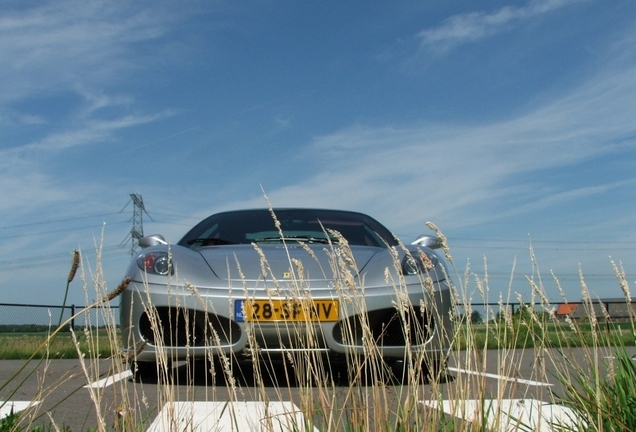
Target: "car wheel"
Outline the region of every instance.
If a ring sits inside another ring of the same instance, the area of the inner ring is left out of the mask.
[[[444,382],[446,375],[446,360],[437,358],[427,358],[422,361],[418,380],[423,383]],[[388,362],[395,378],[403,383],[409,379],[407,361],[400,359],[394,359],[393,361]]]
[[[158,377],[157,364],[156,362],[138,361],[134,361],[130,363],[130,369],[136,382],[156,382]]]

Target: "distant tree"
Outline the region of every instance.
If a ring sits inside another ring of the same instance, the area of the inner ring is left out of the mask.
[[[472,312],[470,318],[470,322],[474,324],[476,324],[483,323],[483,319],[481,314],[479,311],[475,310],[473,311]]]
[[[470,315],[466,313],[461,314],[457,315],[456,320],[457,324],[464,324],[468,322],[475,324],[477,323],[481,323],[484,321],[480,312],[475,310],[470,313]]]
[[[24,333],[47,332],[51,330],[51,328],[45,325],[31,324],[21,324],[17,325],[0,325],[0,333]]]
[[[506,321],[507,313],[504,311],[499,310],[495,315],[495,318],[492,320],[499,323],[503,323]]]

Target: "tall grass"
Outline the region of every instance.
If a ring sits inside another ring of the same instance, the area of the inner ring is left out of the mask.
[[[176,428],[186,413],[176,402],[200,400],[229,402],[223,409],[233,410],[232,401],[257,400],[264,402],[291,401],[304,413],[302,425],[296,416],[287,417],[289,430],[354,431],[369,432],[529,430],[538,426],[500,410],[506,400],[526,393],[523,384],[510,380],[491,387],[482,373],[493,368],[502,376],[519,377],[519,354],[533,347],[532,372],[526,379],[556,382],[560,385],[535,392],[534,397],[572,409],[571,422],[549,425],[555,430],[605,431],[636,430],[636,368],[626,348],[636,340],[636,326],[629,285],[623,268],[611,261],[630,312],[630,319],[620,327],[613,327],[609,313],[601,308],[601,315],[581,273],[581,296],[586,313],[585,321],[558,321],[542,279],[536,275],[527,278],[527,291],[522,295],[509,290],[494,301],[499,303],[486,314],[498,318],[481,323],[462,320],[446,338],[454,341],[449,361],[457,369],[476,372],[446,374],[443,368],[427,370],[427,354],[408,349],[401,369],[385,363],[367,322],[360,320],[358,328],[343,328],[343,340],[364,340],[364,355],[346,355],[341,365],[318,353],[300,349],[321,344],[310,323],[288,323],[289,330],[306,336],[290,342],[279,333],[280,344],[295,344],[281,360],[264,354],[258,340],[258,323],[248,323],[250,362],[214,348],[221,337],[207,321],[207,361],[187,361],[177,372],[175,365],[184,363],[160,349],[151,386],[143,383],[148,366],[139,362],[138,381],[118,380],[107,398],[101,389],[77,389],[88,393],[96,415],[84,425],[74,425],[72,430],[119,431],[144,431],[163,406],[173,407],[162,421]],[[106,330],[100,330],[88,319],[83,330],[71,333],[72,345],[86,383],[134,368],[135,360],[108,349],[123,346],[109,302],[127,287],[128,281],[108,293],[99,261],[90,277],[80,265],[86,298],[100,298],[78,314],[99,310],[100,322],[107,323]],[[15,395],[26,380],[35,378],[36,371],[44,367],[34,399],[42,401],[71,379],[70,375],[46,377],[50,361],[62,352],[56,345],[60,331],[69,322],[61,322],[33,349],[21,370],[0,385],[4,401]],[[333,277],[341,305],[365,317],[364,284],[355,276],[356,264],[344,238],[326,248],[331,258],[331,267],[323,271]],[[451,268],[453,311],[462,309],[469,316],[475,303],[492,303],[487,265],[478,273],[469,268],[458,270],[442,233],[433,226],[443,243],[442,250]],[[64,430],[64,426],[38,405],[0,420],[0,431]],[[410,316],[403,279],[391,280],[395,293],[395,308],[402,314],[405,333],[425,333]],[[196,297],[206,312],[214,312],[196,288],[175,275],[171,283],[172,300],[177,306],[184,293]],[[304,278],[303,262],[291,260],[296,299],[309,302],[309,282]],[[162,331],[148,294],[140,297],[157,333]],[[454,412],[450,415],[437,408],[444,400],[453,401]],[[281,430],[272,415],[263,430]],[[422,277],[422,292],[430,297],[430,280]],[[147,391],[155,391],[156,406],[147,404]],[[268,272],[267,256],[256,247],[261,256],[263,272]],[[510,302],[524,304],[513,315]],[[552,276],[550,284],[560,289],[558,277]],[[236,294],[250,295],[240,288],[234,288]],[[466,399],[478,402],[470,406],[461,402]],[[239,262],[231,264],[240,272]],[[165,340],[160,333],[155,340]],[[313,259],[309,249],[307,259]]]

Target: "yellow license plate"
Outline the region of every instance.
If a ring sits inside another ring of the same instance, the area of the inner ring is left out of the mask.
[[[244,321],[261,322],[333,322],[338,320],[339,314],[339,300],[275,300],[245,300],[241,301],[241,305]]]

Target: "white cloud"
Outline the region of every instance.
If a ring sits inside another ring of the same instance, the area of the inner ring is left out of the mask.
[[[51,164],[59,152],[83,145],[92,145],[114,140],[118,131],[158,121],[175,114],[168,109],[148,113],[133,110],[134,98],[120,90],[113,94],[108,90],[112,85],[135,76],[129,73],[141,67],[149,69],[157,58],[148,42],[160,41],[179,15],[179,11],[166,12],[163,5],[144,6],[103,1],[89,2],[65,0],[24,6],[19,2],[3,4],[0,8],[0,79],[5,84],[0,91],[0,121],[5,127],[5,140],[0,149],[0,188],[3,192],[2,210],[18,214],[55,203],[68,203],[79,190],[86,190],[87,184],[62,185]]]
[[[57,153],[65,157],[80,146],[117,140],[122,129],[151,124],[174,114],[170,109],[142,107],[163,95],[141,96],[139,102],[127,90],[159,70],[156,66],[164,37],[171,47],[178,46],[182,33],[171,39],[175,15],[163,12],[162,6],[99,2],[62,1],[28,9],[0,7],[0,79],[7,84],[0,89],[0,121],[16,131],[0,150],[0,188],[3,192],[0,212],[18,220],[23,214],[68,213],[111,206],[129,191],[140,190],[153,208],[180,214],[206,214],[205,203],[225,208],[265,206],[265,201],[257,189],[259,181],[275,206],[323,206],[365,211],[401,234],[415,235],[425,231],[424,221],[433,220],[445,229],[551,208],[565,200],[572,203],[613,192],[631,183],[611,180],[573,181],[568,186],[547,184],[537,174],[546,169],[558,170],[633,147],[635,133],[633,101],[636,97],[636,70],[631,48],[632,37],[615,44],[609,57],[617,60],[602,63],[603,73],[555,101],[552,95],[535,95],[535,108],[513,119],[481,125],[415,123],[384,126],[357,124],[315,138],[308,148],[296,147],[273,162],[261,164],[251,172],[242,171],[237,160],[236,177],[214,178],[216,161],[210,161],[211,170],[193,173],[190,165],[162,165],[157,176],[154,165],[118,173],[122,177],[81,179],[59,174],[68,167],[53,166],[59,159],[49,157]],[[424,49],[446,49],[477,41],[562,8],[574,1],[543,1],[486,12],[476,12],[453,16],[439,26],[422,31],[418,36]],[[117,148],[119,154],[133,152],[164,139],[197,129],[187,122],[172,136],[166,127],[151,137],[130,133],[130,145]],[[182,225],[156,223],[157,229],[173,241],[195,222],[185,218]],[[291,130],[292,119],[279,115],[273,108],[269,118],[275,128]],[[165,52],[163,59],[178,65],[178,54]],[[222,152],[228,148],[208,138]],[[255,196],[255,198],[231,202],[236,197]],[[50,102],[50,106],[41,108],[39,101]],[[240,112],[244,115],[257,109],[253,107]],[[46,108],[64,113],[47,114]],[[197,149],[182,145],[194,155]],[[123,238],[116,230],[115,243]],[[580,72],[589,77],[590,68]]]
[[[532,174],[548,170],[564,170],[595,158],[633,150],[636,145],[633,102],[636,98],[636,67],[606,72],[584,83],[575,91],[517,118],[492,124],[471,127],[448,124],[423,124],[406,127],[377,127],[356,125],[316,139],[305,156],[319,172],[314,176],[271,191],[264,182],[266,191],[275,206],[297,205],[338,207],[365,210],[382,220],[394,221],[392,227],[401,230],[412,230],[426,220],[454,221],[456,225],[477,223],[496,219],[505,214],[512,215],[548,207],[565,199],[573,200],[600,195],[609,190],[624,186],[622,182],[589,184],[584,175],[574,174],[573,186],[550,185]],[[264,205],[261,197],[237,205],[247,206]]]
[[[423,47],[428,47],[444,51],[464,43],[474,42],[506,30],[516,22],[527,20],[558,9],[578,0],[535,0],[522,7],[506,6],[490,13],[480,12],[472,12],[453,16],[449,18],[440,26],[422,31],[417,35]]]
[[[167,31],[167,24],[171,18],[171,14],[165,14],[160,6],[145,9],[132,6],[124,8],[108,2],[60,1],[24,9],[19,6],[13,10],[5,6],[0,21],[0,63],[4,65],[0,70],[0,79],[4,82],[11,82],[12,86],[4,86],[0,96],[0,103],[25,97],[42,91],[57,92],[87,83],[104,85],[126,73],[141,61],[148,61],[151,55],[140,48],[140,43],[160,39]]]
[[[94,196],[96,192],[93,188],[100,186],[81,183],[77,184],[60,184],[61,178],[49,168],[49,164],[60,152],[67,151],[74,147],[99,144],[116,139],[116,133],[121,129],[134,127],[158,121],[173,114],[169,111],[162,113],[143,115],[125,115],[114,119],[82,118],[71,121],[71,125],[58,132],[51,131],[41,139],[19,146],[0,150],[0,190],[4,191],[0,210],[17,215],[50,205],[63,205],[74,200],[79,196]],[[97,196],[106,196],[112,187],[106,184],[103,190],[97,191]]]
[[[3,192],[3,198],[0,207],[2,211],[13,214],[18,209],[23,211],[27,209],[42,208],[50,204],[68,200],[70,196],[69,190],[52,186],[50,180],[44,175],[34,172],[29,172],[27,167],[23,166],[19,171],[0,176],[0,188]]]

